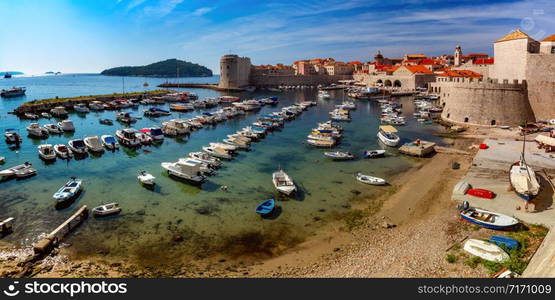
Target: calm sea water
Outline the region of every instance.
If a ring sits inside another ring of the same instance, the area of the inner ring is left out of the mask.
[[[174,161],[192,151],[200,151],[202,146],[221,139],[254,121],[257,116],[300,101],[316,99],[316,89],[286,91],[281,93],[259,92],[237,94],[243,98],[277,95],[281,103],[275,107],[264,107],[261,111],[195,132],[187,139],[166,139],[162,145],[133,151],[124,149],[80,160],[58,161],[48,165],[39,159],[36,146],[42,143],[65,143],[71,138],[115,133],[122,125],[107,126],[98,124],[99,117],[115,119],[115,111],[94,112],[84,115],[70,114],[77,131],[71,135],[52,136],[45,140],[32,140],[26,136],[25,128],[30,122],[6,113],[26,101],[44,98],[114,93],[122,91],[122,78],[96,75],[64,75],[58,76],[0,79],[0,88],[27,86],[27,97],[0,100],[0,129],[18,128],[24,139],[20,149],[11,151],[4,142],[0,143],[0,156],[6,156],[6,167],[29,161],[37,168],[39,174],[31,179],[0,182],[0,218],[11,216],[16,218],[14,233],[3,239],[25,247],[36,241],[40,234],[56,227],[78,207],[85,204],[91,207],[116,200],[124,208],[121,215],[100,220],[91,218],[66,239],[75,255],[84,256],[100,252],[116,258],[125,256],[147,264],[156,264],[186,257],[203,258],[215,254],[234,256],[244,254],[259,255],[270,254],[293,245],[318,231],[325,222],[336,219],[350,210],[352,201],[375,198],[377,194],[387,191],[388,187],[373,187],[357,183],[353,175],[358,172],[389,178],[410,167],[416,159],[399,155],[395,149],[388,149],[387,157],[381,159],[334,162],[323,157],[324,150],[311,148],[304,143],[306,136],[317,123],[327,120],[329,111],[343,99],[343,92],[331,92],[332,100],[318,100],[318,106],[310,108],[299,117],[287,123],[283,129],[269,134],[267,138],[254,144],[251,151],[241,153],[235,160],[228,162],[200,188],[168,178],[160,166],[161,162]],[[379,110],[378,103],[362,101],[352,114],[353,122],[344,123],[344,138],[338,149],[360,154],[366,149],[382,148],[376,138]],[[286,170],[296,182],[301,191],[295,200],[280,197],[278,215],[271,219],[261,219],[253,210],[258,203],[271,197],[278,197],[271,182],[271,174],[279,166]],[[54,209],[52,195],[71,175],[85,180],[85,190],[75,203],[61,212]],[[408,125],[399,128],[401,136],[406,142],[417,137],[440,142],[432,135],[435,126],[418,124],[411,116],[414,109],[411,98],[402,98]],[[142,91],[147,81],[151,90],[166,79],[126,77],[125,91]],[[147,190],[138,183],[136,176],[139,170],[146,170],[158,178],[156,190]],[[132,126],[138,129],[159,124],[163,121],[176,117],[189,118],[202,111],[155,119],[144,118]],[[221,94],[212,90],[190,89],[202,97],[215,97]],[[217,77],[207,78],[181,78],[180,82],[217,82]],[[144,106],[134,112],[141,116]],[[41,125],[51,121],[40,119]],[[224,185],[228,187],[227,192],[220,189]]]

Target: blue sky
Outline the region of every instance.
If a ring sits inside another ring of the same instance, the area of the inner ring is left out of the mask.
[[[178,58],[202,64],[218,73],[219,56],[230,52],[250,57],[254,64],[274,64],[279,62],[289,64],[298,59],[330,56],[340,60],[369,60],[379,48],[387,57],[399,57],[406,53],[423,52],[430,55],[452,53],[455,45],[461,44],[464,52],[492,52],[492,41],[515,29],[519,28],[539,39],[555,32],[555,7],[552,0],[453,1],[447,0],[418,1],[414,0],[388,1],[353,0],[302,0],[298,1],[276,0],[100,0],[91,1],[48,0],[0,0],[0,70],[20,70],[27,73],[38,74],[48,71],[75,72],[99,72],[106,68],[124,65],[141,65],[169,58]]]

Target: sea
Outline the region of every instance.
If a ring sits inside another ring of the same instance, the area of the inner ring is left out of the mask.
[[[98,124],[101,118],[115,119],[116,112],[110,111],[82,114],[70,113],[69,119],[74,120],[76,132],[39,140],[29,138],[25,129],[32,121],[20,119],[8,113],[26,101],[40,99],[150,90],[169,79],[136,77],[113,77],[94,74],[69,74],[53,76],[14,77],[10,79],[0,79],[0,89],[21,86],[27,87],[26,97],[0,99],[0,129],[16,128],[24,138],[20,148],[14,149],[0,141],[0,155],[6,158],[0,169],[29,162],[37,169],[37,175],[28,179],[0,181],[0,219],[15,217],[14,232],[0,240],[21,247],[29,247],[60,224],[83,204],[90,208],[117,201],[123,209],[121,215],[100,219],[90,218],[64,239],[68,252],[79,258],[100,255],[109,260],[127,260],[150,266],[159,267],[177,261],[205,260],[214,257],[238,257],[263,258],[278,254],[319,233],[332,222],[340,222],[360,203],[371,205],[380,194],[391,192],[392,186],[368,186],[356,181],[355,174],[360,172],[390,180],[408,169],[421,159],[400,155],[397,150],[380,144],[376,136],[379,124],[380,106],[376,101],[358,101],[356,110],[352,112],[352,121],[343,123],[345,137],[335,149],[353,152],[358,157],[351,161],[333,161],[322,155],[325,150],[313,148],[306,144],[306,137],[318,123],[328,120],[328,113],[346,97],[342,91],[329,91],[332,97],[326,100],[318,99],[316,88],[294,89],[280,92],[260,91],[230,94],[206,89],[184,89],[198,94],[199,98],[235,95],[244,99],[278,96],[278,106],[265,106],[260,111],[195,131],[187,138],[166,138],[162,144],[133,150],[123,149],[77,160],[58,160],[47,164],[38,157],[37,146],[44,143],[54,144],[67,143],[69,139],[96,135],[113,134],[123,126],[116,122],[113,126]],[[200,187],[171,179],[159,165],[163,162],[173,162],[211,142],[216,142],[254,122],[259,115],[274,111],[300,101],[317,101],[318,105],[311,108],[259,142],[253,144],[250,151],[243,151],[233,160],[227,162]],[[441,138],[434,136],[438,125],[419,124],[412,115],[415,110],[412,97],[398,98],[408,125],[397,127],[403,143],[418,138],[442,143]],[[84,180],[84,190],[71,206],[63,210],[56,210],[52,196],[72,175]],[[277,195],[270,177],[279,167],[283,169],[296,181],[299,191],[293,199]],[[153,119],[144,117],[132,126],[137,129],[161,125],[163,121],[174,118],[189,118],[214,108]],[[269,198],[276,198],[278,207],[272,218],[262,218],[255,213],[255,206]],[[142,169],[156,176],[156,186],[152,191],[138,184],[137,175]],[[184,83],[216,83],[220,79],[216,76],[204,78],[175,78],[169,80]],[[362,159],[362,152],[368,149],[387,149],[386,157],[377,159]],[[139,117],[147,107],[140,107],[131,112]],[[56,120],[39,119],[41,126]]]

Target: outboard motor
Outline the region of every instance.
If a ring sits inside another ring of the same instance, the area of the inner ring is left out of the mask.
[[[464,201],[464,202],[456,208],[460,211],[464,211],[469,209],[470,207],[469,203],[468,201]]]

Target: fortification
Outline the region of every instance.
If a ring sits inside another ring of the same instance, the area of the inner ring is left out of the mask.
[[[249,80],[251,68],[251,62],[249,58],[245,57],[240,57],[236,55],[231,54],[222,56],[220,62],[220,77],[219,88],[224,89],[237,89],[249,85]]]

